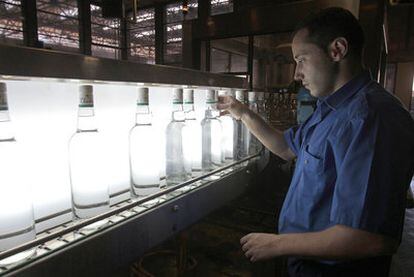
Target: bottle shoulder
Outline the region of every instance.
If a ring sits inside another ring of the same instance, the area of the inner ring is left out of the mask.
[[[148,130],[149,131],[153,129],[152,126],[152,124],[136,124],[130,129],[130,133],[134,133]]]
[[[80,141],[92,141],[92,142],[97,140],[100,139],[100,134],[98,131],[98,130],[85,131],[77,130],[70,138],[70,142],[72,143]]]
[[[171,129],[182,128],[185,126],[185,121],[170,121],[167,126],[167,130]]]

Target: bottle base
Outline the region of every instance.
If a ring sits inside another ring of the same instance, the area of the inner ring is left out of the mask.
[[[95,204],[87,205],[80,205],[73,203],[73,212],[75,217],[79,219],[86,219],[106,212],[110,210],[109,203],[109,199],[108,202],[104,202]]]
[[[150,195],[156,193],[160,191],[160,187],[158,184],[153,186],[148,186],[142,187],[137,185],[133,185],[131,189],[131,196],[135,198],[136,197],[141,197]]]

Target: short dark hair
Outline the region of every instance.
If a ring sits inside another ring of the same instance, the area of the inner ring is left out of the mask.
[[[361,26],[353,14],[348,10],[338,7],[333,7],[329,8],[323,9],[318,12],[309,15],[297,25],[295,30],[294,35],[300,30],[305,29],[308,31],[308,37],[311,43],[314,43],[325,51],[327,51],[329,45],[335,38],[344,37],[348,42],[350,53],[358,57],[362,56],[364,41],[364,34]]]

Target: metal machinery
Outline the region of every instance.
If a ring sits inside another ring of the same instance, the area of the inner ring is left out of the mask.
[[[90,276],[98,275],[107,276],[116,268],[129,264],[152,247],[173,236],[219,207],[242,194],[245,190],[249,181],[266,162],[264,155],[256,154],[239,161],[230,163],[205,175],[201,175],[187,182],[162,190],[158,193],[144,198],[132,200],[127,197],[120,201],[113,202],[110,211],[90,219],[75,222],[69,221],[38,232],[36,240],[0,253],[0,260],[30,248],[37,247],[37,254],[23,262],[6,267],[0,267],[0,275],[27,276],[45,276],[51,274],[58,276]],[[244,79],[236,77],[164,66],[141,64],[38,49],[0,45],[0,79],[31,83],[32,80],[44,80],[48,82],[73,83],[84,81],[115,85],[120,84],[180,87],[184,86],[196,88],[244,88],[248,85]],[[83,231],[81,228],[105,218],[110,221],[106,227],[96,231]],[[70,209],[60,213],[36,219],[36,226],[64,214],[70,214]],[[114,198],[123,193],[129,194],[128,189],[110,196]]]

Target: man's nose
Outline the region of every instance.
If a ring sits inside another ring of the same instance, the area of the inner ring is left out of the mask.
[[[296,67],[294,73],[294,80],[298,81],[302,81],[303,79],[303,75],[299,69],[297,68],[299,67]]]

